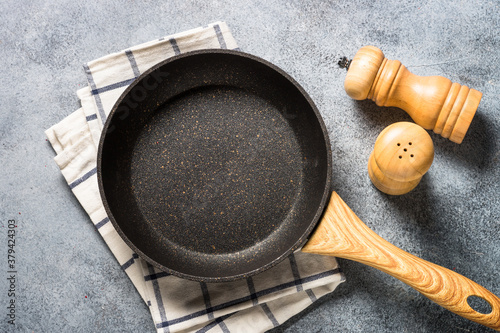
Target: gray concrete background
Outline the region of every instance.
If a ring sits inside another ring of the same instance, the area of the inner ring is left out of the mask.
[[[86,1],[54,0],[22,2],[8,0],[0,2],[0,62],[1,66],[0,115],[0,332],[155,332],[148,310],[104,243],[66,184],[53,160],[54,154],[43,131],[79,107],[75,91],[86,84],[82,63],[126,47],[219,20],[227,21],[242,50],[267,59],[290,73],[309,92],[325,119],[333,145],[334,188],[365,222],[387,240],[416,255],[459,272],[500,295],[500,171],[499,164],[500,4],[497,0],[459,1],[360,0],[346,1],[196,1],[192,0],[150,1]],[[370,101],[354,102],[342,90],[345,71],[338,68],[337,61],[340,56],[352,57],[360,47],[370,44],[380,47],[389,59],[399,59],[414,73],[420,75],[441,75],[481,91],[484,95],[477,114],[463,143],[458,145],[431,133],[436,151],[434,163],[420,185],[408,195],[394,198],[378,192],[371,184],[366,171],[368,156],[380,131],[393,122],[410,119],[405,113],[395,108],[378,108]],[[357,263],[339,260],[348,280],[335,291],[272,332],[485,332],[489,331],[446,311],[392,277]],[[8,301],[7,232],[9,219],[16,219],[16,259],[18,278],[16,285],[16,327],[7,324]]]

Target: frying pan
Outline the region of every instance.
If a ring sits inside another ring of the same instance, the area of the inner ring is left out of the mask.
[[[131,84],[115,104],[104,126],[98,152],[98,178],[100,193],[109,218],[124,241],[140,256],[159,269],[187,279],[209,282],[229,281],[247,277],[270,268],[299,248],[305,252],[334,256],[354,260],[379,269],[401,280],[442,306],[466,318],[495,329],[500,329],[500,299],[484,288],[459,274],[411,255],[384,240],[368,228],[330,188],[332,174],[330,145],[327,130],[313,101],[294,79],[277,67],[257,57],[237,51],[221,50],[202,50],[179,55],[163,62],[147,71]],[[491,306],[491,313],[478,313],[467,304],[468,296],[479,296]]]

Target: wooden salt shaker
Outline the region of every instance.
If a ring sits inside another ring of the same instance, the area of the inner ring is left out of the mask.
[[[373,184],[381,191],[387,194],[394,195],[399,195],[407,193],[416,187],[424,174],[428,171],[433,161],[434,155],[434,149],[432,140],[428,132],[418,125],[408,122],[398,122],[387,127],[381,132],[376,141],[374,149],[369,158],[368,167],[368,173]]]
[[[358,51],[350,63],[344,85],[347,94],[354,99],[359,100],[370,99],[380,106],[393,106],[398,107],[406,111],[416,123],[426,129],[431,129],[436,133],[456,143],[461,143],[474,116],[482,96],[481,92],[456,83],[452,83],[449,79],[439,76],[422,77],[412,74],[397,60],[387,60],[381,50],[373,46],[365,46]]]

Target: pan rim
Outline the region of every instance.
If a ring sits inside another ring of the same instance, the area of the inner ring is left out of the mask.
[[[326,204],[330,194],[332,175],[332,158],[331,145],[327,129],[323,119],[317,107],[310,96],[300,84],[292,77],[282,69],[266,60],[251,54],[237,50],[219,49],[201,49],[180,54],[166,59],[151,67],[134,80],[125,90],[116,101],[105,122],[102,129],[98,147],[97,158],[97,174],[99,191],[106,213],[114,228],[123,240],[137,255],[156,268],[162,271],[184,279],[206,282],[225,282],[237,280],[249,277],[264,271],[276,265],[297,250],[303,246],[320,220],[326,207]],[[280,255],[276,257],[271,258],[268,263],[263,265],[256,269],[243,273],[228,276],[218,277],[214,277],[200,276],[184,273],[165,266],[152,259],[137,247],[125,234],[122,230],[118,222],[115,218],[106,198],[106,194],[104,189],[102,172],[103,168],[103,149],[106,139],[106,135],[116,114],[117,109],[134,87],[141,82],[144,78],[165,65],[177,61],[177,60],[204,54],[209,54],[213,55],[222,54],[245,58],[249,60],[257,62],[267,67],[276,72],[290,82],[305,99],[313,112],[322,131],[326,154],[326,178],[321,200],[312,219],[302,235],[295,241],[291,247]]]

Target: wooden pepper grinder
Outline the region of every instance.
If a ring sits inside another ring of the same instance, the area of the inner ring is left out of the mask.
[[[372,46],[365,46],[358,51],[350,63],[344,85],[347,94],[354,99],[359,100],[370,99],[380,106],[394,106],[405,110],[417,124],[457,143],[461,143],[469,127],[482,97],[482,93],[478,91],[456,83],[452,83],[449,79],[439,76],[423,77],[412,74],[397,60],[387,60],[379,48]]]
[[[434,155],[434,149],[432,140],[429,134],[420,126],[410,122],[398,122],[387,127],[381,132],[376,141],[374,149],[369,158],[368,167],[368,173],[373,184],[381,191],[387,194],[394,195],[399,195],[407,193],[416,187],[424,174],[428,171],[433,161]]]

